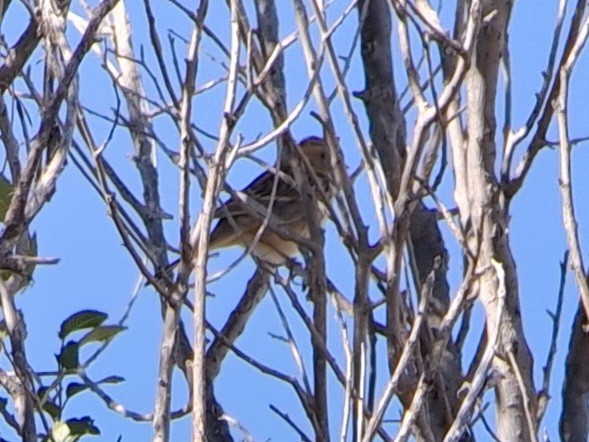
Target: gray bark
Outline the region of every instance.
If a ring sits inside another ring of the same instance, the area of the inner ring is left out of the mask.
[[[406,134],[404,117],[400,109],[395,88],[391,43],[391,17],[388,2],[383,0],[359,1],[358,7],[361,23],[362,60],[364,64],[366,83],[365,90],[356,95],[364,101],[370,125],[370,135],[377,152],[387,180],[388,191],[395,199],[398,195],[405,158]],[[446,277],[448,256],[438,227],[436,214],[428,210],[424,204],[418,203],[410,215],[409,224],[409,239],[412,251],[411,256],[412,266],[417,272],[416,278],[421,286],[433,269],[435,258],[440,257],[443,264],[435,273],[435,282],[427,320],[428,327],[423,329],[420,340],[422,356],[426,360],[431,348],[432,340],[436,335],[436,326],[447,311],[450,297],[448,283]],[[462,381],[460,353],[453,343],[449,342],[440,363],[438,373],[431,373],[433,386],[428,392],[418,422],[422,434],[430,433],[436,440],[441,440],[452,422],[458,403],[457,393]],[[403,406],[410,407],[413,392],[400,395]],[[389,370],[394,371],[394,360]],[[396,339],[389,335],[389,341]]]

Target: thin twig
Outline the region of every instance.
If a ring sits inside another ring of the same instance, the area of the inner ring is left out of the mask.
[[[539,425],[544,416],[550,397],[550,383],[553,365],[557,350],[557,340],[559,333],[562,310],[568,263],[569,252],[567,250],[564,254],[563,260],[560,264],[560,280],[555,313],[547,312],[553,322],[551,339],[551,343],[545,364],[543,368],[543,378],[542,389],[538,394],[537,400],[538,408],[536,415],[536,419]]]

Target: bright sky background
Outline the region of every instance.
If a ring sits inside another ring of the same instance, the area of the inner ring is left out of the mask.
[[[109,313],[109,323],[117,322],[125,310],[139,276],[118,236],[102,202],[70,161],[58,184],[58,191],[34,222],[41,255],[61,257],[59,265],[37,269],[32,286],[19,296],[18,305],[25,314],[28,332],[27,347],[31,365],[38,370],[55,370],[55,355],[59,350],[58,332],[61,321],[78,310],[90,308]],[[521,302],[527,339],[535,358],[536,387],[541,388],[542,375],[553,324],[546,311],[555,309],[560,272],[559,265],[566,247],[558,182],[558,150],[545,149],[539,154],[524,186],[512,204],[511,241],[518,268]],[[142,289],[127,324],[129,330],[119,335],[89,371],[94,381],[113,374],[125,376],[127,382],[106,388],[110,395],[129,409],[140,412],[152,412],[156,381],[161,324],[159,303],[152,289]],[[287,413],[307,431],[309,427],[292,389],[268,378],[229,355],[215,384],[216,396],[227,414],[238,420],[259,441],[297,441],[296,435],[267,407],[271,403]],[[516,1],[509,30],[514,89],[513,106],[515,128],[524,122],[533,105],[547,61],[557,3],[553,1]],[[287,346],[267,334],[284,334],[269,294],[258,308],[237,345],[266,364],[296,376],[297,367]],[[92,416],[102,432],[101,440],[149,440],[153,434],[150,424],[136,424],[108,411],[96,397],[84,392],[71,403],[68,417]],[[569,274],[566,289],[561,330],[551,388],[552,400],[543,424],[552,440],[557,440],[563,370],[571,324],[578,300],[577,288]],[[209,319],[219,327],[239,298],[254,268],[251,259],[245,259],[236,269],[207,289],[216,295],[208,300]],[[96,55],[89,55],[82,65],[81,86],[83,103],[91,109],[107,113],[114,107],[113,91]],[[589,64],[586,54],[580,61],[573,79],[570,99],[571,137],[586,136],[589,90],[585,79]],[[585,233],[589,217],[589,183],[587,146],[580,145],[573,151],[575,200],[582,242],[588,246]],[[350,298],[354,292],[350,263],[331,226],[327,226],[328,274]],[[131,160],[134,150],[125,131],[118,129],[106,155],[139,196],[139,182]],[[214,134],[218,131],[224,90],[224,84],[194,100],[194,120],[198,126]],[[290,109],[299,101],[308,80],[300,47],[295,44],[286,53],[287,90]],[[204,40],[196,87],[224,74],[218,62],[225,60],[208,38]],[[164,210],[176,215],[178,177],[166,158],[158,154]],[[249,140],[271,129],[267,112],[254,102],[236,130]],[[187,21],[166,2],[154,2],[158,26],[166,43],[165,30],[172,29],[180,35],[188,36]],[[353,170],[359,163],[357,148],[337,100],[332,107],[347,165]],[[147,58],[151,57],[142,2],[128,2],[135,38],[135,52],[145,43]],[[206,23],[227,43],[229,38],[229,16],[224,2],[212,1]],[[357,15],[354,11],[333,37],[339,55],[347,55],[357,24]],[[461,259],[454,239],[444,226],[446,246],[450,252],[450,282],[454,293],[460,282]],[[235,188],[244,186],[261,171],[251,161],[241,160],[228,177]],[[320,127],[308,113],[315,108],[311,102],[292,129],[296,138],[320,134]],[[25,12],[14,5],[3,25],[10,45],[23,28]],[[351,91],[361,90],[365,82],[358,50],[346,79]],[[178,149],[178,136],[167,120],[155,120],[156,131],[172,149]],[[280,0],[281,37],[295,30],[290,1]],[[338,386],[329,391],[333,407],[330,424],[334,437],[339,431],[341,390]],[[482,325],[480,307],[472,322],[471,343],[465,350],[463,366],[466,370]],[[211,259],[210,271],[222,270],[240,251],[230,249]],[[188,440],[189,418],[174,422],[172,440]],[[340,335],[331,311],[330,346],[341,360]],[[291,320],[304,354],[309,354],[309,340],[299,319]],[[362,208],[369,221],[372,207],[362,179],[358,185]],[[187,401],[184,382],[178,382],[172,402],[177,409]],[[452,28],[454,2],[443,2],[443,25]],[[108,125],[96,119],[90,121],[100,144],[104,139]],[[442,197],[451,208],[452,175],[448,169]],[[349,1],[336,0],[328,13],[330,21],[339,16]],[[404,88],[405,74],[400,62],[395,66],[398,89]],[[178,238],[176,220],[167,223],[168,239]],[[272,163],[275,149],[268,146],[259,156]],[[353,106],[367,128],[362,104],[356,99]],[[291,312],[287,299],[277,288],[277,296],[285,310]],[[14,435],[0,423],[0,435],[12,440]],[[328,92],[333,88],[328,69],[324,70]],[[502,126],[502,103],[498,101],[498,128]],[[196,189],[192,214],[198,214],[199,203]],[[185,45],[176,38],[179,54],[185,55]],[[387,372],[385,359],[380,357],[381,376]],[[213,150],[215,142],[202,138],[207,149]],[[153,94],[153,85],[143,76],[148,92]],[[71,28],[72,41],[78,41],[76,31]],[[373,227],[370,238],[376,239],[378,231]],[[300,301],[311,307],[301,293]],[[40,50],[32,61],[41,60]],[[486,416],[492,420],[492,406]],[[549,137],[558,139],[554,129]],[[523,144],[515,158],[521,157]],[[242,436],[234,431],[236,441]]]

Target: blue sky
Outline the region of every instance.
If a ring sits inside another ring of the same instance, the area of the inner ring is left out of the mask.
[[[106,212],[106,206],[70,162],[59,182],[57,193],[33,223],[41,255],[61,257],[59,265],[39,268],[34,275],[34,284],[19,296],[18,305],[26,315],[28,333],[27,346],[31,365],[39,370],[55,369],[54,355],[60,349],[57,334],[61,320],[80,309],[91,308],[107,312],[114,323],[123,313],[139,276]],[[534,354],[536,384],[539,389],[553,324],[545,310],[554,310],[560,275],[559,263],[566,248],[558,185],[558,150],[545,148],[537,158],[523,188],[512,203],[511,241],[518,268],[521,304],[528,341]],[[117,338],[89,371],[94,380],[113,374],[125,376],[126,382],[108,388],[109,394],[132,411],[150,412],[153,407],[161,326],[159,303],[153,291],[145,287],[139,294],[124,333]],[[291,387],[270,380],[230,354],[215,385],[217,397],[227,412],[249,430],[257,441],[297,440],[294,433],[267,408],[270,403],[289,413],[305,430],[309,427]],[[515,3],[510,29],[513,82],[514,124],[517,129],[526,119],[542,80],[540,73],[545,69],[557,2],[534,2],[523,0]],[[287,346],[267,333],[284,335],[273,303],[268,295],[255,313],[237,346],[273,367],[296,376],[298,369]],[[136,424],[107,411],[100,401],[87,393],[78,396],[70,407],[71,416],[92,415],[102,432],[101,440],[147,440],[153,434],[149,424]],[[543,424],[553,440],[557,439],[561,384],[570,328],[578,300],[576,285],[569,274],[551,392],[553,398]],[[254,264],[247,258],[233,271],[207,288],[216,295],[208,301],[210,320],[219,327],[242,293]],[[81,80],[82,100],[89,108],[109,113],[113,106],[113,91],[97,57],[91,54],[83,63]],[[583,77],[589,67],[586,55],[581,58],[572,82],[570,102],[571,137],[586,136],[586,120],[589,89]],[[582,244],[588,220],[589,154],[583,143],[574,149],[574,187]],[[327,226],[328,273],[351,298],[353,283],[351,263],[332,228]],[[106,151],[107,158],[139,195],[139,181],[131,160],[134,150],[125,131],[120,128]],[[219,131],[224,85],[195,98],[193,112],[195,124],[212,133]],[[305,89],[307,76],[300,47],[294,44],[286,53],[288,100],[291,107],[297,103]],[[176,215],[178,174],[163,155],[158,154],[164,210]],[[218,62],[224,58],[208,39],[204,40],[196,88],[224,74]],[[253,103],[236,131],[249,140],[270,129],[270,121],[262,107]],[[360,157],[338,102],[331,106],[348,167],[355,169]],[[159,28],[187,35],[187,21],[164,1],[154,6]],[[228,42],[230,25],[224,2],[212,2],[206,23]],[[456,242],[443,225],[446,246],[450,252],[450,285],[455,291],[460,282],[461,260]],[[228,177],[232,186],[242,188],[261,170],[250,161],[240,160]],[[353,12],[333,38],[339,55],[347,54],[358,17]],[[145,20],[140,3],[129,2],[136,47],[148,43]],[[319,126],[308,113],[315,108],[311,102],[292,129],[296,139],[321,132]],[[371,238],[378,235],[364,178],[358,181],[359,200],[367,220],[372,223]],[[160,118],[154,122],[156,131],[173,150],[179,145],[177,134],[170,123]],[[351,91],[361,90],[365,83],[357,50],[347,80]],[[482,323],[482,312],[477,307],[469,344],[465,349],[464,366],[468,366]],[[331,425],[334,436],[339,429],[341,390],[334,386],[329,392],[333,409]],[[289,1],[279,9],[282,37],[295,30]],[[290,321],[305,356],[310,354],[309,339],[299,319]],[[210,272],[224,268],[240,251],[228,250],[211,259]],[[339,360],[343,360],[337,323],[331,314],[330,345]],[[172,440],[185,440],[189,430],[189,418],[174,422]],[[186,388],[178,375],[173,401],[175,409],[186,403]],[[99,142],[103,141],[109,126],[93,117],[91,123]],[[449,207],[455,206],[451,199],[452,177],[448,172],[441,196]],[[451,28],[453,1],[443,4],[443,25]],[[327,15],[333,21],[349,3],[336,0]],[[17,36],[23,22],[5,21],[5,34]],[[172,243],[178,239],[176,219],[166,224],[166,234]],[[395,66],[399,90],[407,83],[401,62]],[[364,109],[358,100],[353,104],[367,135]],[[272,163],[275,148],[269,145],[258,156]],[[277,296],[285,310],[290,311],[287,299],[277,287]],[[198,190],[191,209],[194,217],[199,212]],[[332,91],[333,83],[325,69],[326,90]],[[380,352],[381,374],[386,375],[386,362]],[[498,124],[502,124],[502,104],[498,101]],[[202,138],[207,149],[212,150],[216,143]],[[183,55],[186,46],[177,39],[178,52]],[[147,93],[155,91],[144,74]],[[524,142],[515,156],[518,160],[526,146]],[[77,41],[76,31],[70,31],[72,42]],[[557,140],[557,133],[552,129],[550,139]],[[310,307],[301,293],[301,302]],[[1,421],[0,434],[6,434]],[[146,45],[148,61],[152,55]],[[34,61],[41,60],[39,50]]]

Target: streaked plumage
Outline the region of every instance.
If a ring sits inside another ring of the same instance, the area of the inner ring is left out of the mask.
[[[240,201],[232,197],[215,211],[215,217],[220,218],[210,236],[210,248],[215,249],[238,245],[245,247],[250,247],[267,214],[272,198],[272,191],[275,180],[278,180],[273,200],[271,223],[279,227],[308,238],[309,231],[305,216],[305,206],[295,185],[291,167],[283,166],[280,175],[267,170],[254,180],[240,193]],[[317,177],[318,183],[313,182],[311,174],[307,173],[312,188],[316,190],[316,200],[319,206],[319,216],[322,222],[327,215],[326,202],[317,187],[321,187],[328,200],[335,195],[333,175],[328,148],[320,138],[311,137],[302,141],[299,145]],[[251,253],[260,259],[275,265],[280,265],[298,253],[298,246],[296,242],[285,239],[268,225],[252,248]],[[244,208],[244,203],[249,205]]]

